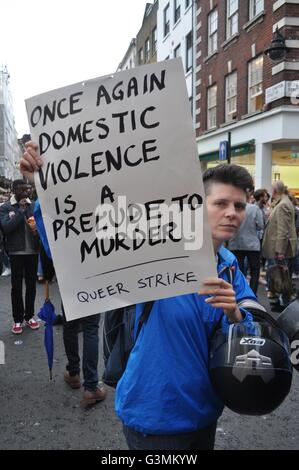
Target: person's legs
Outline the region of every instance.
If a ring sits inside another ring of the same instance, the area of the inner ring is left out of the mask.
[[[22,290],[22,285],[24,268],[24,264],[23,255],[10,255],[11,273],[11,296],[12,310],[13,318],[15,323],[22,323],[24,319],[24,308]]]
[[[241,272],[246,276],[246,272],[244,263],[247,253],[246,251],[240,250],[236,250],[232,251],[235,256],[236,256]]]
[[[64,309],[62,304],[63,322],[63,338],[65,351],[68,361],[68,365],[67,363],[66,369],[71,377],[73,377],[80,374],[80,358],[79,353],[78,334],[79,330],[80,322],[79,320],[74,320],[67,322],[64,315]]]
[[[215,442],[216,428],[217,423],[214,423],[207,427],[191,433],[186,433],[174,435],[145,435],[123,425],[123,430],[128,446],[130,450],[213,450]]]
[[[295,259],[295,274],[298,275],[299,275],[299,237],[297,240],[297,255]]]
[[[28,321],[34,316],[34,306],[36,294],[36,282],[38,259],[38,255],[24,255],[24,260],[25,282],[26,287],[25,304],[25,320]]]
[[[267,259],[267,270],[266,274],[267,288],[269,291],[269,269],[276,264],[276,260],[274,259]]]
[[[250,282],[250,286],[256,296],[257,292],[259,283],[260,267],[260,252],[258,251],[249,251],[248,250],[247,255],[250,271],[250,275],[251,277]]]
[[[83,332],[83,368],[84,386],[85,390],[93,391],[97,389],[98,381],[98,359],[99,337],[99,328],[100,314],[96,314],[88,317],[82,318],[81,321]]]

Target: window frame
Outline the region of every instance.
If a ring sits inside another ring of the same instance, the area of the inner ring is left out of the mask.
[[[174,11],[173,9],[174,19],[174,24],[175,24],[180,20],[181,16],[181,9],[180,0],[173,0],[173,5]]]
[[[174,48],[173,55],[174,58],[178,58],[181,57],[181,43],[178,43],[176,47]],[[179,55],[176,54],[176,51],[179,50]]]
[[[257,109],[257,107],[253,108],[252,103],[253,99],[257,98],[259,96],[263,96],[264,92],[263,85],[263,75],[264,59],[262,54],[248,62],[248,115],[258,111],[262,110],[262,107]],[[255,70],[252,70],[253,64],[257,64],[258,61],[261,61],[261,68],[255,67]],[[257,80],[252,80],[252,78],[255,72],[257,76]],[[252,94],[251,92],[255,88],[258,90]],[[258,88],[261,84],[261,89]],[[259,76],[260,73],[260,78]]]
[[[218,51],[218,9],[216,8],[210,12],[208,16],[208,55],[212,55],[214,53]],[[213,31],[212,29],[212,16],[216,14],[216,20],[213,21],[216,22],[216,27]]]
[[[229,122],[233,120],[233,115],[237,113],[237,100],[238,80],[238,76],[237,71],[233,71],[232,73],[228,74],[225,78],[225,122]],[[235,78],[235,84],[232,85],[235,87],[235,93],[230,96],[229,95],[228,90],[229,92],[229,80],[233,78]],[[229,110],[229,103],[233,100],[235,100],[235,106],[233,110]]]
[[[138,61],[139,65],[145,64],[144,63],[144,49],[142,46],[138,51]]]
[[[217,84],[215,84],[208,87],[207,92],[207,130],[209,130],[213,129],[217,127],[217,97],[218,89]],[[212,91],[212,90],[216,92],[215,93],[213,97],[209,96]],[[211,98],[213,98],[215,103],[211,103]]]
[[[145,41],[144,48],[144,63],[147,63],[150,59],[150,54],[151,50],[150,43],[150,37],[147,37]]]
[[[152,39],[152,54],[154,55],[157,51],[157,26],[155,26],[152,31],[151,35]]]
[[[164,39],[170,32],[170,4],[168,3],[164,9],[163,12],[163,29]]]
[[[264,0],[250,0],[249,5],[249,20],[252,20],[264,11]],[[260,3],[263,5],[261,7],[258,12],[257,10],[257,5],[261,4]]]
[[[193,69],[193,34],[192,30],[186,35],[185,40],[185,55],[186,73]],[[191,41],[189,42],[189,37]]]
[[[238,33],[239,29],[239,0],[226,0],[226,39],[228,39]],[[230,10],[231,8],[232,3],[236,3],[236,9],[231,12]],[[236,31],[233,30],[234,24],[234,19],[237,18],[236,23],[237,24]]]

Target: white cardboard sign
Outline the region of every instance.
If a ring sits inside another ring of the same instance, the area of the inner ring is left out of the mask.
[[[38,142],[44,163],[35,180],[64,307],[68,320],[82,317],[140,302],[197,292],[203,279],[216,274],[215,260],[206,216],[200,167],[181,59],[141,67],[62,88],[28,99],[26,103],[33,141]]]

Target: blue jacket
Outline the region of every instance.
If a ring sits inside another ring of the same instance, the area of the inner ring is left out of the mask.
[[[44,224],[39,200],[37,200],[35,204],[34,211],[34,215],[37,228],[42,244],[47,255],[51,260],[52,258],[51,253],[49,245],[45,228]]]
[[[223,411],[223,404],[215,394],[210,382],[208,369],[209,359],[209,341],[216,326],[222,318],[222,327],[228,327],[228,321],[222,310],[209,306],[203,301],[206,297],[195,294],[182,296],[155,301],[147,323],[142,328],[131,354],[125,371],[117,386],[115,407],[119,418],[129,427],[146,434],[173,434],[193,431],[207,426],[216,421]],[[257,300],[238,267],[236,259],[232,253],[222,247],[218,255],[218,274],[227,280],[227,268],[233,268],[234,286],[237,296],[238,304],[247,299]],[[35,217],[41,239],[49,257],[49,248],[39,205],[36,206]],[[138,304],[136,308],[135,335],[137,331],[138,320],[143,311],[143,304]],[[245,321],[252,321],[252,315],[241,308]]]
[[[209,341],[217,324],[222,316],[222,327],[228,327],[228,320],[221,309],[216,309],[204,302],[206,296],[201,296],[197,293],[155,301],[147,323],[143,326],[132,351],[125,371],[117,386],[116,395],[116,412],[125,425],[145,434],[172,434],[190,432],[203,428],[215,422],[223,412],[223,404],[214,393],[209,376]],[[218,254],[218,275],[227,280],[227,268],[233,267],[234,273],[233,283],[238,303],[246,299],[257,300],[239,269],[234,255],[222,247]],[[143,303],[136,306],[136,326],[143,309]],[[252,321],[252,315],[241,308],[245,322]]]

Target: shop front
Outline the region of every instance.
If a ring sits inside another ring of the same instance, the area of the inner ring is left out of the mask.
[[[253,177],[256,189],[265,188],[270,192],[273,182],[280,180],[286,185],[291,193],[299,198],[299,108],[293,107],[283,107],[255,116],[222,129],[207,133],[198,139],[198,153],[203,172],[206,168],[220,164],[220,147],[222,143],[228,140],[228,136],[231,135],[231,162],[245,167]]]

